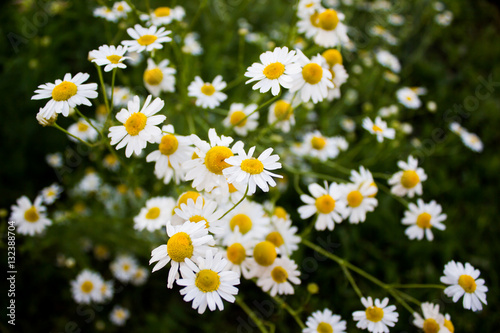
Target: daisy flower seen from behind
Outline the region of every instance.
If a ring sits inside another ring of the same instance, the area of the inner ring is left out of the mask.
[[[130,58],[124,56],[127,51],[127,47],[121,45],[116,47],[113,45],[110,46],[106,45],[102,45],[96,50],[90,51],[89,56],[92,62],[96,63],[99,66],[105,66],[103,71],[108,72],[116,68],[120,68],[122,69],[126,68],[126,64],[123,61]]]
[[[311,314],[307,319],[306,323],[305,323],[307,327],[303,329],[302,333],[324,333],[328,332],[335,333],[345,333],[346,327],[346,320],[341,320],[341,316],[332,313],[332,311],[328,309],[324,309],[323,311],[317,311]]]
[[[430,241],[432,241],[434,237],[431,228],[433,227],[439,230],[445,230],[446,226],[442,222],[447,219],[447,214],[442,214],[442,210],[441,205],[437,204],[434,200],[427,204],[421,199],[417,199],[417,205],[410,203],[403,219],[402,220],[402,224],[409,225],[405,232],[409,239],[415,239],[421,240],[425,237]]]
[[[395,311],[397,306],[391,305],[388,306],[389,298],[384,298],[381,302],[378,298],[373,301],[371,297],[366,298],[364,297],[360,299],[366,310],[362,311],[355,311],[353,314],[353,320],[357,321],[356,327],[362,329],[366,329],[370,332],[375,333],[385,333],[389,332],[389,327],[393,327],[398,320],[399,314]]]
[[[128,46],[128,52],[141,52],[145,50],[148,51],[152,51],[155,49],[162,49],[163,47],[162,43],[169,42],[173,39],[167,36],[172,32],[167,30],[163,27],[158,28],[154,25],[148,28],[143,27],[137,23],[133,28],[128,28],[127,32],[134,40],[128,40],[122,41],[122,45]]]
[[[188,96],[196,98],[196,106],[213,109],[218,106],[227,99],[227,95],[220,91],[225,88],[227,84],[223,80],[222,76],[218,74],[211,83],[205,82],[198,76],[196,76],[194,81],[188,86]]]
[[[388,184],[392,186],[391,189],[391,193],[402,197],[406,195],[410,198],[413,198],[415,194],[422,195],[422,185],[421,183],[427,179],[427,175],[425,173],[423,169],[418,167],[418,160],[410,155],[408,158],[408,162],[398,161],[398,166],[403,170],[396,173],[388,180]]]

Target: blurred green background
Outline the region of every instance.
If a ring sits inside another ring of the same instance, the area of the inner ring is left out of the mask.
[[[363,225],[342,224],[332,232],[313,232],[310,238],[388,283],[438,283],[444,265],[451,260],[469,262],[479,269],[489,288],[488,305],[480,314],[465,310],[436,290],[414,290],[409,293],[421,301],[432,301],[441,304],[442,311],[451,314],[457,332],[496,332],[500,326],[498,259],[500,228],[498,223],[500,115],[500,11],[495,1],[444,1],[455,17],[448,28],[436,25],[431,1],[418,0],[409,2],[394,2],[395,9],[407,19],[402,27],[391,27],[386,21],[388,13],[363,11],[358,0],[353,6],[340,5],[340,10],[346,13],[346,24],[356,29],[358,52],[346,53],[344,63],[351,77],[343,89],[357,89],[359,96],[352,104],[341,100],[318,108],[318,113],[327,120],[316,126],[328,135],[343,134],[338,122],[346,114],[358,122],[357,136],[366,136],[359,124],[366,115],[372,117],[379,108],[396,102],[394,92],[401,86],[420,86],[429,89],[424,101],[434,100],[439,107],[435,114],[423,108],[413,112],[402,110],[398,119],[413,124],[413,134],[382,146],[369,141],[357,155],[347,153],[339,157],[338,164],[356,169],[362,163],[375,172],[392,173],[396,171],[396,161],[412,154],[419,157],[428,176],[423,197],[426,202],[435,199],[448,215],[446,232],[435,232],[435,241],[409,241],[400,222],[404,211],[401,205],[383,193],[379,194],[379,206]],[[88,52],[109,41],[107,35],[121,30],[121,39],[126,39],[124,28],[92,16],[92,11],[99,3],[92,1],[46,1],[8,1],[0,5],[0,70],[0,89],[2,108],[0,113],[1,209],[9,211],[2,216],[2,233],[12,204],[23,194],[33,199],[40,189],[59,179],[45,161],[46,154],[76,148],[61,132],[38,125],[34,115],[46,101],[30,101],[39,84],[55,81],[66,73],[89,72],[91,82],[98,82],[96,71],[87,58]],[[78,332],[97,331],[96,322],[104,322],[106,332],[121,331],[109,323],[107,317],[113,304],[122,304],[131,308],[131,318],[123,330],[129,332],[188,332],[195,329],[208,332],[257,332],[251,321],[237,305],[227,304],[226,311],[199,315],[183,302],[177,291],[166,289],[166,272],[152,274],[144,287],[125,286],[108,305],[80,308],[71,298],[69,283],[86,264],[110,278],[109,262],[97,262],[81,246],[81,235],[106,244],[114,254],[131,248],[145,267],[149,258],[150,245],[130,230],[119,230],[104,219],[82,217],[74,228],[63,225],[50,227],[44,237],[18,236],[16,299],[17,320],[15,329],[7,325],[3,314],[0,326],[2,332]],[[190,69],[188,82],[199,73],[208,80],[221,73],[228,83],[242,74],[237,58],[239,48],[238,19],[244,17],[253,26],[252,31],[266,33],[272,30],[283,33],[294,19],[293,1],[210,1],[192,30],[199,32],[205,52]],[[316,281],[321,293],[312,297],[301,315],[303,320],[314,311],[328,307],[348,321],[348,332],[357,332],[350,313],[362,307],[337,265],[303,249],[294,258],[303,272],[303,287],[296,289],[297,295],[285,298],[294,307],[299,307],[307,295],[305,284]],[[256,287],[247,281],[242,284],[247,304],[277,326],[279,332],[300,331],[290,316]],[[360,54],[380,48],[387,48],[399,58],[403,66],[399,84],[384,82],[380,66],[365,67]],[[476,154],[463,146],[459,138],[447,129],[450,121],[457,121],[470,131],[478,134],[484,142],[484,151]],[[482,77],[497,82],[490,94],[472,111],[457,112],[454,105],[463,105],[468,96],[475,96]],[[391,46],[367,33],[373,21],[385,27],[400,40],[398,46]],[[294,209],[301,203],[290,187],[278,203],[288,209],[300,230],[305,226]],[[248,42],[242,55],[245,68],[255,61],[264,49]],[[393,332],[418,331],[411,324],[411,316],[399,305],[400,320]],[[388,296],[369,282],[356,277],[362,292],[377,297]],[[56,258],[60,252],[77,260],[74,268],[56,267]],[[198,7],[198,1],[177,2],[186,9],[186,22],[190,22]],[[231,100],[248,99],[250,88],[242,86],[232,91]],[[139,85],[143,67],[129,69]],[[84,167],[93,163],[85,161],[70,176],[82,175]],[[355,65],[363,65],[363,72],[357,76],[349,70]],[[131,230],[133,213],[122,222]],[[417,148],[410,142],[415,136],[423,145]],[[153,1],[151,6],[175,4]],[[93,108],[84,108],[83,112],[92,116]],[[280,47],[279,37],[268,37]],[[292,132],[285,139],[297,139]],[[439,129],[447,134],[442,141]],[[137,3],[138,8],[144,10],[144,4]],[[356,147],[357,138],[349,144]],[[111,237],[116,231],[121,237]]]

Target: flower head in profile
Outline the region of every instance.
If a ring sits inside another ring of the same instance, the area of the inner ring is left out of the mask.
[[[169,42],[173,39],[167,36],[172,32],[167,30],[163,27],[159,28],[154,25],[148,28],[143,27],[137,23],[133,28],[128,28],[127,32],[134,40],[128,40],[122,41],[122,45],[128,46],[128,52],[141,52],[145,50],[148,51],[152,51],[155,49],[162,49],[163,47],[162,43]]]
[[[96,63],[99,66],[105,66],[103,71],[108,72],[116,68],[120,68],[122,69],[126,68],[126,64],[123,61],[131,58],[124,56],[127,51],[127,47],[121,46],[116,47],[112,45],[110,46],[106,45],[102,45],[96,50],[90,51],[89,56],[92,62]]]
[[[223,80],[222,75],[217,75],[212,82],[205,82],[198,76],[196,76],[194,81],[188,86],[188,96],[196,98],[196,106],[213,109],[218,106],[227,99],[227,95],[220,91],[225,88],[227,84]]]
[[[372,297],[364,298],[360,298],[362,303],[365,306],[366,310],[362,311],[355,311],[353,314],[353,319],[358,322],[355,326],[361,329],[366,329],[370,332],[375,333],[384,333],[389,332],[389,327],[393,327],[398,320],[399,315],[396,311],[396,306],[392,305],[388,305],[389,300],[386,296],[381,302],[378,298],[373,301]]]

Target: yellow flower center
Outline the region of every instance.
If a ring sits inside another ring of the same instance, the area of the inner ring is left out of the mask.
[[[315,63],[309,63],[303,67],[302,72],[303,79],[308,83],[312,85],[316,84],[321,81],[323,74],[323,70],[321,66]]]
[[[332,67],[337,64],[341,64],[343,63],[343,59],[341,53],[336,49],[328,49],[322,53],[322,55],[325,59],[330,67]]]
[[[230,221],[230,227],[233,232],[236,226],[238,226],[241,233],[244,234],[251,230],[252,226],[252,221],[248,215],[244,214],[236,214]]]
[[[124,125],[129,135],[134,136],[138,135],[145,127],[146,126],[147,118],[144,114],[140,112],[136,112],[131,115],[127,120]]]
[[[380,126],[374,125],[373,124],[372,129],[374,132],[383,132],[382,128],[378,127]]]
[[[275,248],[274,244],[268,241],[262,241],[255,246],[253,253],[254,259],[259,265],[264,266],[270,266],[275,260],[277,256],[276,248]]]
[[[175,136],[171,134],[168,134],[163,136],[159,145],[159,149],[162,154],[165,155],[171,155],[177,151],[178,147],[178,140]]]
[[[84,281],[81,285],[81,288],[82,292],[86,293],[90,293],[93,289],[94,287],[92,282],[87,280],[88,281]]]
[[[475,280],[469,275],[464,274],[460,276],[458,280],[458,284],[463,288],[465,292],[470,293],[474,293],[476,289],[477,286]]]
[[[112,64],[118,64],[122,58],[121,56],[117,55],[110,55],[106,57]]]
[[[431,218],[432,218],[430,214],[426,212],[419,214],[416,221],[417,226],[423,229],[427,228],[431,228]]]
[[[384,315],[384,311],[381,308],[374,306],[367,308],[365,312],[367,320],[374,322],[378,322],[381,321]]]
[[[204,269],[199,271],[196,275],[195,284],[198,289],[205,293],[210,292],[216,291],[219,288],[220,284],[220,279],[219,274],[209,269]]]
[[[288,272],[282,267],[280,266],[276,266],[271,272],[271,276],[273,280],[277,283],[282,283],[286,282],[288,276]]]
[[[347,195],[347,199],[349,206],[354,207],[359,207],[363,200],[363,196],[360,191],[354,190],[356,191],[352,191]]]
[[[154,15],[157,17],[165,17],[170,16],[171,10],[169,7],[159,7],[154,10]]]
[[[329,324],[325,322],[320,322],[317,327],[317,332],[320,333],[333,333],[333,327]]]
[[[209,226],[209,222],[202,216],[198,215],[194,215],[190,217],[189,220],[191,222],[197,223],[201,221],[205,221],[205,226],[208,230]]]
[[[265,240],[270,242],[274,244],[277,247],[279,247],[284,244],[284,240],[280,233],[277,231],[273,231],[266,236]]]
[[[196,204],[197,198],[201,196],[198,192],[192,191],[188,191],[186,192],[185,192],[179,197],[178,202],[178,206],[176,207],[180,207],[181,204],[187,204],[188,199],[192,199]],[[202,197],[202,199],[204,203],[204,199]]]
[[[325,194],[316,199],[315,204],[316,207],[319,212],[323,214],[327,214],[332,212],[334,210],[336,202],[330,195],[326,194]]]
[[[243,127],[247,122],[246,115],[244,112],[240,111],[236,111],[232,113],[230,117],[230,123],[234,126]]]
[[[320,136],[314,136],[311,140],[311,144],[312,148],[317,149],[315,150],[320,150],[324,148],[326,144],[326,139]]]
[[[117,187],[117,191],[122,194],[125,194],[127,192],[128,188],[125,184],[119,184]]]
[[[154,69],[146,70],[144,73],[143,78],[146,83],[153,86],[159,85],[162,82],[163,78],[163,72],[158,68],[152,68]]]
[[[141,46],[145,46],[149,45],[153,43],[157,40],[158,37],[154,35],[142,35],[137,41]]]
[[[117,7],[117,11],[121,11],[120,12],[124,10],[124,9],[123,5],[118,5]]]
[[[335,29],[339,22],[339,19],[336,11],[332,9],[327,9],[319,15],[318,19],[319,23],[319,26],[324,30],[330,31]]]
[[[130,270],[130,265],[126,263],[125,264],[124,263],[122,267],[123,271],[124,271],[126,272]]]
[[[158,207],[154,207],[150,208],[145,217],[147,218],[145,219],[157,219],[159,216],[161,211],[160,210]]]
[[[38,212],[35,206],[31,206],[30,208],[25,211],[24,218],[27,221],[33,223],[39,220],[39,216]]]
[[[230,166],[229,164],[225,162],[225,159],[234,155],[232,151],[229,148],[221,146],[217,146],[212,148],[206,153],[205,160],[205,165],[209,171],[215,174],[222,175],[222,171],[226,168]]]
[[[215,92],[215,88],[212,84],[206,83],[201,87],[201,92],[206,95],[209,96],[213,95]]]
[[[190,237],[187,233],[183,232],[178,232],[169,239],[167,243],[167,252],[170,257],[173,261],[180,262],[184,262],[184,258],[191,258],[193,254],[194,248]]]
[[[285,66],[281,63],[280,62],[276,62],[268,65],[264,68],[263,73],[268,79],[273,80],[278,78],[283,74],[285,70]]]
[[[440,325],[436,322],[436,320],[432,318],[429,318],[425,320],[423,324],[423,331],[426,333],[438,333],[440,329]]]
[[[96,107],[96,115],[99,116],[104,116],[108,114],[106,107],[104,104],[101,104]]]
[[[120,309],[116,311],[115,314],[118,319],[123,319],[125,316],[125,312],[122,310]]]
[[[237,192],[237,188],[233,185],[234,184],[228,183],[229,191],[231,193]]]
[[[240,265],[246,258],[246,253],[245,249],[242,244],[239,243],[235,243],[233,244],[227,248],[227,257],[232,263],[236,265]]]
[[[407,101],[411,101],[412,99],[412,97],[411,96],[407,96],[406,99]]]
[[[100,291],[101,291],[101,294],[105,294],[106,293],[108,289],[106,284],[102,284]]]
[[[279,206],[276,206],[274,210],[273,215],[278,217],[279,218],[287,220],[288,215],[286,211],[283,207]]]
[[[420,180],[418,174],[413,170],[408,170],[404,171],[402,176],[401,178],[401,182],[402,186],[408,189],[415,187],[419,182]]]
[[[69,99],[73,96],[76,95],[78,89],[76,85],[72,82],[67,81],[63,81],[63,82],[54,87],[53,91],[52,92],[52,96],[53,100],[58,101],[65,101]]]
[[[79,123],[78,121],[77,127],[79,132],[86,132],[88,130],[89,126],[87,124],[80,121]]]
[[[289,120],[292,114],[293,114],[293,110],[291,106],[291,104],[284,100],[279,100],[275,105],[274,109],[274,113],[277,119],[281,121],[288,120]]]
[[[444,326],[452,333],[454,333],[454,327],[453,323],[449,320],[445,319],[444,322]]]
[[[310,22],[314,27],[318,27],[320,26],[319,17],[319,13],[316,12],[314,13],[310,16]]]
[[[253,158],[249,159],[246,159],[242,161],[241,165],[241,169],[246,172],[250,174],[258,174],[262,173],[264,169],[264,165],[263,164],[260,160]]]

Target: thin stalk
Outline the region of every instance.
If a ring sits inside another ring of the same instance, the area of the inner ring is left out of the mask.
[[[56,123],[53,123],[51,126],[61,131],[69,136],[70,136],[76,139],[82,143],[88,146],[89,147],[93,147],[96,145],[92,144],[91,144],[76,136],[70,133],[65,129],[60,126]]]
[[[96,65],[97,70],[100,82],[102,89],[103,97],[106,109],[108,113],[108,116],[110,113],[110,107],[108,102],[107,93],[106,91],[102,73],[100,66]]]
[[[260,319],[240,297],[236,297],[236,302],[250,318],[254,321],[258,328],[262,333],[268,333],[268,331],[265,327],[263,323]]]
[[[364,297],[361,291],[357,285],[349,270],[343,265],[341,265],[341,267],[346,277],[351,285],[358,296],[360,298]]]
[[[220,220],[225,217],[225,216],[239,205],[246,197],[248,192],[249,187],[247,184],[247,187],[243,197],[231,208],[220,217],[219,220]]]
[[[287,303],[278,297],[273,297],[273,299],[285,309],[294,319],[300,327],[301,329],[305,329],[306,327],[305,325],[298,315],[296,311],[291,308]]]

